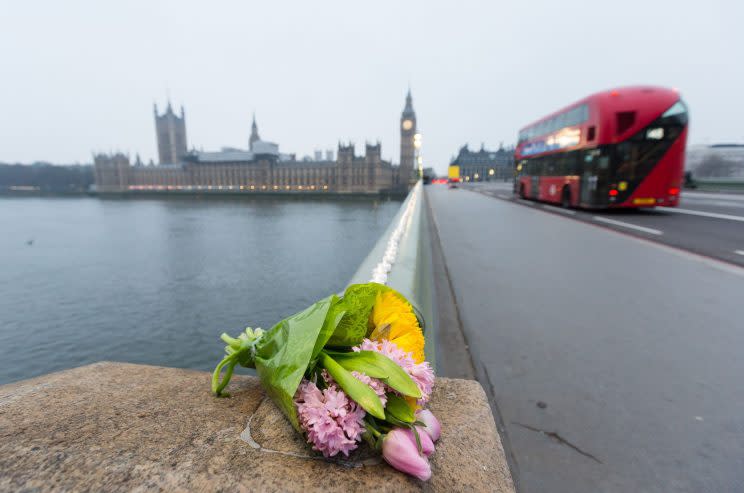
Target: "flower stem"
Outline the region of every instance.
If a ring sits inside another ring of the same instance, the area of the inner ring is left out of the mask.
[[[382,434],[372,426],[370,422],[365,422],[365,426],[367,430],[368,431],[373,434],[375,438],[380,438]]]
[[[224,389],[228,384],[234,371],[234,368],[238,361],[235,353],[230,355],[225,356],[215,369],[213,373],[211,386],[212,388],[212,392],[218,396],[221,396]],[[220,381],[220,376],[222,369],[227,364],[227,368],[224,376]]]

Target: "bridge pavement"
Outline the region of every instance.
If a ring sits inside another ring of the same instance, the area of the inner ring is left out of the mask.
[[[490,389],[520,492],[668,491],[742,491],[744,485],[744,360],[740,355],[744,346],[744,269],[547,212],[465,190],[431,186],[426,189],[475,370],[484,386]]]

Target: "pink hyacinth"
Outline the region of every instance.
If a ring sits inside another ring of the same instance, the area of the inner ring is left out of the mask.
[[[355,351],[375,351],[388,357],[401,367],[411,378],[415,382],[422,394],[417,403],[422,406],[428,402],[432,392],[435,379],[434,373],[429,363],[425,361],[417,364],[413,359],[411,352],[406,352],[393,343],[388,340],[374,341],[365,338],[359,346],[352,348]]]
[[[332,457],[341,452],[348,457],[350,451],[356,449],[365,430],[363,419],[365,415],[365,411],[347,396],[335,383],[331,383],[322,391],[312,382],[303,379],[294,398],[300,424],[307,434],[308,443],[313,444],[313,449],[321,452],[326,457]]]

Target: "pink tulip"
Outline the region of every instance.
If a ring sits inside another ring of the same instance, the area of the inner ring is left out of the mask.
[[[433,441],[423,427],[419,426],[415,426],[419,436],[419,440],[421,444],[421,450],[424,455],[428,457],[435,451],[435,447]],[[414,443],[418,450],[418,445],[416,441],[416,438],[412,430],[406,429],[406,431],[410,438]]]
[[[386,462],[396,469],[424,481],[428,480],[431,476],[431,467],[425,455],[421,455],[418,450],[415,439],[411,430],[400,428],[394,428],[384,437],[382,445],[382,455]],[[422,440],[422,447],[423,449],[424,440]],[[433,443],[431,446],[433,452]]]
[[[439,438],[441,433],[441,426],[439,422],[432,412],[426,409],[421,409],[416,412],[415,416],[417,420],[422,422],[426,425],[424,428],[429,435],[432,441],[436,442]]]

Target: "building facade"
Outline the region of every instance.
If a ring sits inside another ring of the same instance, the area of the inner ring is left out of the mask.
[[[364,155],[356,156],[354,144],[339,144],[335,157],[333,151],[326,151],[326,160],[319,151],[314,158],[296,159],[296,155],[280,153],[278,144],[261,140],[254,114],[247,150],[228,147],[216,152],[186,151],[185,117],[182,107],[180,118],[174,114],[169,103],[165,113],[160,115],[155,111],[160,165],[144,166],[138,158],[132,165],[128,156],[120,153],[94,155],[94,173],[97,193],[157,192],[162,191],[185,192],[303,193],[369,194],[406,194],[412,182],[415,154],[413,145],[416,123],[409,91],[401,120],[401,167],[381,159],[381,143],[366,144]]]
[[[179,163],[187,153],[187,145],[184,108],[181,105],[180,117],[174,113],[169,101],[165,112],[161,116],[158,112],[157,104],[154,105],[154,114],[159,160],[160,165]]]
[[[502,144],[497,151],[486,150],[482,144],[479,151],[471,151],[466,143],[459,151],[457,156],[451,160],[450,166],[459,166],[460,170],[459,172],[461,181],[476,181],[507,180],[513,178],[514,158],[514,150],[510,148],[504,148]]]
[[[248,151],[223,151],[219,153],[192,153],[186,156],[185,162],[177,165],[163,165],[155,166],[131,165],[127,156],[122,153],[94,155],[95,179],[98,193],[151,192],[163,191],[184,192],[206,192],[285,193],[292,192],[309,193],[374,194],[403,192],[394,186],[393,174],[398,170],[388,162],[381,159],[381,145],[367,143],[364,156],[356,156],[354,144],[339,144],[336,161],[297,161],[293,156],[283,161],[277,153],[255,153]]]

